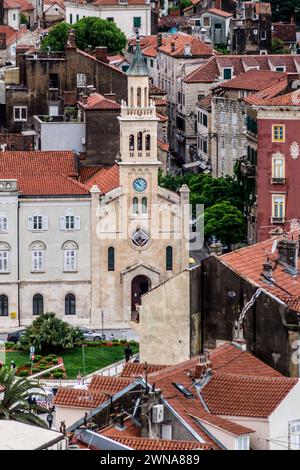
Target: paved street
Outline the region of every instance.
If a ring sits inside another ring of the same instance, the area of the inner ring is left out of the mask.
[[[138,341],[138,336],[134,330],[128,329],[114,329],[106,330],[104,329],[103,331],[106,337],[106,339],[110,339],[112,334],[114,335],[114,338],[119,339],[123,339],[134,340]],[[7,336],[7,332],[4,332],[0,333],[0,341],[6,341]],[[96,329],[95,331],[101,335],[102,334],[102,330]],[[15,331],[19,330],[18,329],[17,327]]]

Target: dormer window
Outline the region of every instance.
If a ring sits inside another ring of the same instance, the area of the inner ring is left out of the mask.
[[[224,80],[228,80],[232,79],[233,74],[233,70],[232,66],[231,68],[227,67],[229,68],[223,68],[223,78]]]
[[[286,72],[286,67],[284,66],[276,66],[275,69],[276,72]]]

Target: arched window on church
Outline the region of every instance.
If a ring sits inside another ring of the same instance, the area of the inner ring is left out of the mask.
[[[137,92],[137,107],[141,107],[141,89],[142,88],[138,87]]]
[[[141,151],[143,146],[142,143],[142,132],[138,132],[137,137],[137,147],[138,151]]]
[[[172,246],[168,246],[166,249],[166,270],[173,270],[173,250]]]
[[[108,271],[114,271],[115,269],[115,251],[114,247],[109,247],[108,250]]]
[[[134,136],[132,133],[129,137],[129,149],[130,151],[134,151]]]
[[[146,86],[144,89],[144,107],[147,107],[148,105],[148,91]]]
[[[133,107],[134,107],[134,89],[135,88],[131,87],[130,92],[130,106]]]
[[[145,140],[145,147],[146,151],[150,151],[150,148],[151,138],[149,134],[147,134]]]
[[[144,197],[142,199],[142,212],[143,214],[147,214],[147,199],[148,198]]]
[[[133,199],[133,214],[138,214],[138,199],[139,198],[135,197]]]

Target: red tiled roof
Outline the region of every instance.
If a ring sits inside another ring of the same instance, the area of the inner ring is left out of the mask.
[[[169,151],[169,144],[159,139],[157,139],[157,144],[158,146],[162,151],[167,152]]]
[[[212,8],[206,11],[208,12],[206,13],[210,13],[227,18],[232,17],[233,15],[233,13],[229,13],[225,11],[217,9],[218,8]]]
[[[145,376],[145,364],[141,363],[135,363],[131,362],[133,363],[126,363],[122,371],[121,376],[124,377],[136,377]],[[169,367],[165,365],[147,364],[147,373],[150,374],[157,371],[161,370],[167,367]]]
[[[78,101],[79,106],[86,110],[120,110],[121,108],[120,104],[113,101],[98,93],[93,93],[87,97],[87,104],[82,101]]]
[[[295,90],[295,91],[280,95],[272,98],[266,99],[261,102],[264,106],[295,106],[299,107],[300,105],[300,90]]]
[[[64,387],[58,389],[53,401],[53,404],[63,406],[78,407],[83,408],[87,408],[91,409],[99,406],[107,400],[107,396],[101,392],[95,391],[83,390],[72,388],[68,388]]]
[[[21,7],[21,11],[30,11],[34,10],[34,8],[33,6],[29,1],[25,0],[17,0],[17,2]]]
[[[95,5],[112,6],[110,5],[116,6],[120,6],[122,9],[122,5],[120,5],[119,0],[94,0],[90,2],[91,4]],[[144,5],[146,4],[146,0],[127,0],[126,6],[127,5]],[[86,4],[86,0],[72,0],[72,3]]]
[[[20,9],[21,7],[20,2],[19,2],[15,0],[4,0],[4,9]]]
[[[43,152],[39,151],[17,152],[8,151],[6,152],[0,152],[0,179],[17,179],[18,189],[23,195],[89,195],[88,188],[82,184],[77,180],[78,176],[76,161],[72,152],[62,151],[51,151]]]
[[[94,166],[81,166],[80,169],[80,179],[83,184],[99,170],[103,167],[100,165],[96,165]]]
[[[99,434],[103,435],[107,437],[113,437],[111,438],[120,437],[126,435],[126,437],[140,437],[141,435],[141,428],[137,427],[131,419],[131,417],[127,417],[124,421],[123,425],[123,429],[121,430],[113,425],[111,425],[99,431]]]
[[[277,81],[261,91],[258,92],[250,95],[243,100],[249,104],[256,105],[266,104],[265,103],[271,98],[272,98],[285,90],[287,87],[288,82],[286,78],[283,80]]]
[[[168,117],[158,112],[156,112],[157,117],[158,117],[161,122],[165,122],[168,121]]]
[[[123,75],[125,75],[125,73],[123,71],[111,64],[104,62],[101,61],[94,56],[80,49],[76,49],[77,54],[87,57],[87,58],[96,62],[100,62],[105,65],[105,66],[114,70],[118,72]]]
[[[164,38],[163,43],[158,49],[161,52],[172,56],[173,57],[184,57],[184,50],[186,45],[190,45],[191,55],[190,57],[207,56],[211,56],[215,53],[212,48],[198,38],[184,33],[178,33]],[[172,50],[172,43],[174,43],[174,50]]]
[[[211,93],[200,99],[196,104],[197,106],[202,108],[209,109],[211,108],[212,95]]]
[[[127,387],[132,382],[132,378],[116,377],[107,377],[98,375],[94,375],[89,385],[89,390],[97,391],[113,395],[117,393]]]
[[[221,76],[221,71],[222,67],[233,67],[233,74],[235,77],[247,71],[247,67],[254,66],[259,67],[260,70],[271,70],[271,66],[275,66],[273,62],[280,60],[285,65],[287,74],[288,73],[298,74],[298,68],[300,64],[300,57],[292,54],[287,54],[283,55],[255,55],[251,56],[241,55],[228,55],[226,56],[216,55],[210,58],[203,64],[185,76],[184,81],[188,83],[211,83],[219,80],[219,76]]]
[[[211,413],[215,414],[235,416],[243,416],[265,418],[271,415],[272,413],[297,383],[298,379],[282,377],[258,377],[242,376],[214,373],[212,377],[203,388],[201,394]]]
[[[271,254],[274,238],[256,244],[248,246],[230,253],[220,256],[220,261],[244,278],[253,284],[261,287],[283,301],[287,298],[294,299],[300,298],[300,275],[292,276],[286,272],[284,266],[277,264],[273,272],[273,276],[275,284],[270,285],[262,280],[261,275],[263,268],[263,264],[268,256],[270,260],[275,262],[277,259],[277,254]],[[299,234],[297,230],[288,234],[288,238],[292,238],[297,239]],[[282,237],[277,238],[281,239]]]
[[[219,85],[223,88],[230,89],[238,89],[255,91],[259,91],[268,87],[282,80],[286,81],[286,74],[278,72],[258,70],[250,70],[236,77]]]
[[[129,447],[136,450],[144,450],[148,451],[153,450],[175,451],[190,450],[210,450],[212,449],[211,445],[207,444],[203,444],[199,442],[195,441],[185,441],[165,440],[159,439],[137,438],[127,437],[114,437],[113,439],[120,443]]]
[[[118,187],[120,183],[119,182],[119,166],[116,164],[111,167],[106,168],[102,168],[98,171],[90,178],[86,181],[86,185],[90,188],[94,185],[97,185],[101,192],[104,194]]]

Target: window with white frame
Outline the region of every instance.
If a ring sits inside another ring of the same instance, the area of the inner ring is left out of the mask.
[[[44,271],[44,250],[33,250],[32,253],[32,271],[35,272],[39,272]]]
[[[4,242],[3,242],[1,243],[0,244],[0,273],[7,273],[9,272],[9,268],[10,246],[8,243]]]
[[[235,444],[236,450],[249,450],[249,436],[241,436],[237,438],[236,439],[236,446]]]
[[[35,241],[30,245],[32,260],[32,272],[41,272],[45,271],[45,256],[46,246],[43,242],[39,241]]]
[[[44,216],[39,214],[35,215],[36,214],[33,215],[28,217],[28,230],[31,231],[37,231],[48,230],[48,216]]]
[[[86,75],[84,74],[77,74],[77,87],[85,87],[86,83]]]
[[[277,178],[281,179],[285,177],[285,159],[283,155],[278,152],[278,153],[273,156],[272,163],[272,177],[276,179]]]
[[[7,214],[5,213],[0,214],[0,232],[2,233],[6,233],[8,229]]]
[[[272,202],[272,213],[273,219],[277,219],[282,220],[285,218],[285,195],[281,195],[273,194],[272,197],[273,201]]]
[[[78,246],[75,242],[71,241],[67,241],[63,246],[64,258],[64,271],[71,272],[77,271],[77,258]]]
[[[73,212],[67,212],[64,216],[60,216],[60,230],[72,231],[75,230],[80,230],[80,216],[76,216]]]
[[[27,106],[14,106],[13,111],[14,109],[14,121],[17,122],[26,122],[27,120]]]

